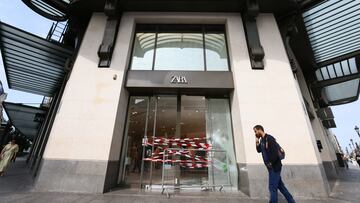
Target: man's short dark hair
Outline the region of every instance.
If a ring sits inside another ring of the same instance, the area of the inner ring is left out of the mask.
[[[255,125],[254,128],[254,129],[263,131],[264,133],[264,129],[263,126],[259,125]]]

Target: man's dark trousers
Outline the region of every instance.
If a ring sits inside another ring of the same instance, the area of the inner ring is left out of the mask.
[[[285,186],[281,178],[281,170],[277,172],[273,171],[275,170],[270,169],[269,172],[269,183],[270,199],[270,203],[277,203],[278,201],[278,195],[277,193],[279,189],[289,203],[295,203],[295,201],[290,193]]]

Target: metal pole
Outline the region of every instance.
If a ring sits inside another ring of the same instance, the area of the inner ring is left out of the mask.
[[[359,127],[355,125],[354,129],[357,133],[360,138],[360,132]]]
[[[353,139],[350,139],[350,143],[351,142],[354,149],[355,149],[355,145],[354,144]]]
[[[353,152],[353,150],[351,144],[349,142],[350,151],[351,149],[350,154],[350,158],[352,156]]]
[[[228,179],[228,184],[231,185],[231,177],[229,163],[229,157],[227,156],[227,152],[225,152],[226,154],[227,165]]]
[[[157,113],[158,103],[158,99],[156,95],[155,97],[155,105],[154,120],[153,130],[152,143],[152,149],[151,154],[153,153],[154,149],[154,140],[156,136],[156,127]],[[151,187],[152,184],[152,175],[153,163],[151,160],[150,169],[150,181],[149,183]]]
[[[144,136],[142,144],[142,149],[143,147],[142,154],[141,166],[140,183],[140,189],[142,188],[143,182],[144,163],[145,152],[146,148],[147,140],[147,135],[148,119],[149,115],[150,101],[150,97],[148,97],[147,105],[147,109],[145,125],[144,132]]]
[[[181,136],[181,123],[180,125],[181,119],[181,96],[179,93],[177,96],[177,109],[176,126],[175,137],[178,138],[182,137]],[[181,169],[180,164],[177,168],[179,169],[177,171],[175,166],[174,165],[174,170],[176,170],[174,174],[175,176],[175,181],[174,183],[176,187],[180,189],[181,175]],[[175,190],[175,187],[174,188]]]
[[[211,146],[213,146],[213,138],[212,117],[212,111],[210,110],[211,108],[211,103],[210,99],[206,99],[207,103],[208,121],[210,121],[206,124],[208,124],[209,131],[208,129],[209,134],[209,138]],[[211,180],[211,184],[214,185],[215,185],[214,172],[214,152],[208,151],[209,156],[210,154],[211,166],[211,176],[210,174]],[[214,190],[215,190],[214,186],[213,189]]]
[[[164,179],[165,173],[164,175],[165,171],[165,159],[166,153],[167,151],[165,147],[163,156],[162,171],[162,182],[161,180],[162,184],[162,189],[164,189]]]

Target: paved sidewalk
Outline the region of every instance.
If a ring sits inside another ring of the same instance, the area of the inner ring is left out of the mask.
[[[196,196],[189,194],[184,194],[172,195],[169,199],[159,193],[146,193],[135,190],[126,190],[114,191],[109,193],[96,195],[92,194],[53,193],[48,193],[32,192],[32,186],[33,182],[27,170],[24,158],[19,158],[17,162],[13,163],[9,169],[7,174],[0,178],[0,203],[14,202],[15,203],[66,203],[70,202],[77,203],[113,203],[117,202],[126,203],[138,203],[146,202],[153,203],[157,202],[164,203],[203,203],[201,202],[208,203],[223,202],[230,203],[265,203],[269,201],[265,199],[250,199],[245,196],[228,193],[202,193],[201,196]],[[323,199],[297,199],[297,203],[360,203],[360,169],[356,166],[352,165],[349,170],[341,170],[340,177],[334,184],[334,186],[329,198]],[[286,202],[283,198],[279,202]]]
[[[339,200],[344,200],[342,201],[349,202],[360,203],[360,169],[357,165],[349,164],[349,170],[341,170],[339,176],[339,178],[335,183],[334,187],[330,195],[331,198]]]

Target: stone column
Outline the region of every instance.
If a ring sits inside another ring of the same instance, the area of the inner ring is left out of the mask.
[[[303,105],[301,92],[299,91],[290,66],[276,21],[272,14],[260,14],[257,20],[260,40],[265,52],[265,70],[255,70],[251,69],[244,32],[240,18],[227,21],[228,33],[228,41],[231,59],[231,64],[235,86],[231,101],[235,143],[237,159],[240,171],[240,189],[252,197],[263,197],[268,195],[268,173],[263,163],[261,155],[256,152],[253,128],[256,124],[263,125],[266,132],[274,136],[286,152],[286,158],[283,162],[282,178],[295,198],[300,196],[309,197],[326,197],[328,193],[328,186],[316,146],[314,135],[307,117],[306,110]]]
[[[121,25],[113,55],[113,60],[110,68],[98,68],[98,59],[97,52],[105,30],[106,16],[102,13],[94,13],[89,23],[62,98],[44,154],[40,172],[35,187],[39,191],[102,193],[115,185],[117,180],[117,168],[119,164],[120,150],[125,119],[128,94],[123,87],[131,38],[131,33],[125,32],[126,36],[121,34],[125,31]]]
[[[323,149],[319,153],[326,175],[328,180],[332,180],[336,179],[337,175],[337,170],[338,162],[336,157],[336,153],[334,147],[331,143],[329,135],[327,131],[322,124],[322,121],[317,117],[316,110],[313,104],[309,90],[308,85],[307,85],[303,74],[301,70],[302,69],[298,69],[296,73],[297,82],[299,86],[302,95],[307,101],[309,105],[309,109],[315,117],[313,118],[309,118],[309,121],[313,130],[315,139],[321,141]],[[334,182],[333,180],[328,183]]]

